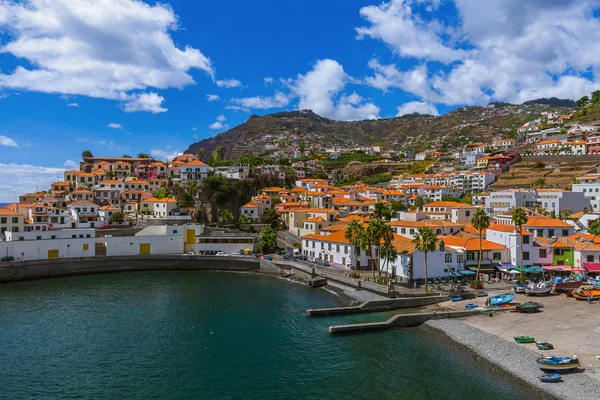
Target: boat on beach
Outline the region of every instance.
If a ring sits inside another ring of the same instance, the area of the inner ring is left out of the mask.
[[[546,374],[539,377],[537,378],[542,382],[559,382],[561,379],[561,375],[557,373],[552,373],[554,374]]]
[[[515,336],[514,338],[515,342],[520,343],[531,343],[535,342],[535,338],[532,336]]]
[[[545,342],[539,342],[535,344],[539,350],[549,350],[554,349],[553,345],[551,343]]]
[[[593,286],[582,286],[572,291],[572,296],[577,300],[587,300],[591,295],[592,300],[600,300],[600,288]]]
[[[505,293],[499,295],[490,297],[489,300],[490,305],[495,306],[501,306],[507,304],[508,304],[513,301],[516,297],[514,293]]]
[[[479,307],[477,304],[473,303],[469,303],[465,305],[465,309],[467,310],[471,310],[476,309]]]
[[[541,282],[537,284],[533,283],[532,283],[527,286],[525,290],[525,294],[528,296],[544,296],[549,294],[552,290],[552,286],[547,285],[546,283]]]
[[[539,312],[539,306],[535,304],[520,304],[516,305],[516,311],[520,313],[534,313]]]
[[[519,294],[525,293],[526,287],[527,286],[521,285],[512,286],[515,293],[521,293]]]
[[[476,295],[476,297],[487,297],[488,295],[488,293],[484,291],[480,292],[479,291]]]
[[[538,358],[536,361],[539,368],[543,370],[553,370],[557,371],[562,370],[568,370],[575,369],[580,367],[580,360],[576,357],[562,357],[551,356],[543,358]]]
[[[581,286],[583,282],[580,280],[556,280],[553,284],[554,290],[556,292],[567,292]]]
[[[451,296],[451,301],[454,302],[458,302],[463,300],[465,299],[461,296],[453,296],[452,298]]]

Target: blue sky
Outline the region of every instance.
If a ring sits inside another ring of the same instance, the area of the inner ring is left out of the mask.
[[[15,193],[44,187],[66,167],[74,166],[84,148],[100,155],[146,152],[160,158],[172,157],[197,140],[215,135],[247,120],[248,116],[309,107],[325,117],[342,120],[391,117],[415,111],[442,114],[459,106],[483,104],[493,100],[520,102],[533,98],[551,96],[577,98],[596,89],[600,27],[598,17],[599,0],[485,0],[389,0],[385,2],[362,0],[312,0],[208,2],[176,0],[163,4],[130,0],[100,0],[87,2],[27,0],[0,0],[0,202],[13,200]]]

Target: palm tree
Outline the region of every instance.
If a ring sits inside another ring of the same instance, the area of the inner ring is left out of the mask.
[[[200,148],[196,151],[196,155],[199,160],[202,160],[204,157],[205,153],[205,149],[204,148]]]
[[[527,213],[525,209],[521,207],[516,207],[513,211],[511,215],[512,220],[519,233],[520,268],[519,271],[521,271],[523,265],[522,255],[523,257],[522,226],[528,221],[528,217]]]
[[[358,221],[352,221],[348,226],[345,232],[345,237],[354,248],[354,270],[353,275],[356,275],[357,265],[360,261],[360,247],[364,229],[362,223]]]
[[[83,161],[85,161],[86,158],[90,158],[94,156],[90,150],[84,150],[81,155]]]
[[[392,230],[382,219],[376,219],[369,223],[369,224],[365,231],[362,246],[365,251],[369,254],[371,261],[373,279],[375,282],[375,266],[380,271],[379,264],[380,264],[379,251],[382,239],[387,230]]]
[[[533,182],[533,186],[536,187],[540,187],[540,188],[545,186],[546,184],[546,179],[542,178],[538,178]]]
[[[472,226],[479,231],[479,256],[476,276],[476,280],[480,281],[479,280],[482,255],[482,236],[483,230],[488,228],[490,226],[491,220],[490,216],[486,212],[484,208],[478,208],[473,217],[471,221]]]
[[[427,253],[432,252],[436,250],[438,241],[437,237],[431,228],[426,226],[423,226],[418,228],[413,237],[412,242],[415,246],[416,250],[418,250],[424,253],[425,263],[425,291],[428,292],[428,268]]]
[[[380,256],[384,261],[384,265],[387,272],[387,267],[397,259],[398,255],[393,243],[394,238],[391,228],[390,231],[384,235],[383,241],[380,252]],[[393,278],[395,274],[393,268],[391,276]]]
[[[226,224],[232,221],[233,220],[233,216],[231,212],[229,210],[225,209],[219,213],[219,218],[222,223]]]

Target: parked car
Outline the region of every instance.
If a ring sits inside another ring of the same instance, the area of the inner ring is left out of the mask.
[[[96,229],[111,229],[112,227],[112,225],[110,224],[106,224],[101,226],[100,226]]]
[[[293,260],[292,256],[288,254],[285,254],[283,257],[284,260]]]
[[[263,257],[263,259],[271,261],[273,260],[273,257],[271,255],[267,255]]]
[[[189,252],[185,253],[185,255],[190,256],[192,256],[196,254],[192,251],[193,252]]]
[[[307,259],[306,255],[300,254],[299,254],[294,257],[296,260],[300,260],[303,261]]]
[[[241,253],[233,253],[232,256],[235,257],[243,257],[243,254]]]
[[[225,253],[221,251],[220,251],[216,253],[216,256],[227,256],[230,254]]]
[[[326,260],[320,260],[319,259],[318,264],[324,266],[328,266],[330,265],[328,261]]]
[[[315,263],[317,261],[315,257],[308,257],[308,262]]]

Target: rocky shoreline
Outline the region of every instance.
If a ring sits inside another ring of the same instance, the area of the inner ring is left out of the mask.
[[[535,360],[542,354],[503,339],[457,320],[432,320],[424,323],[429,327],[442,332],[459,345],[463,346],[493,364],[535,389],[555,398],[560,399],[574,399],[597,398],[600,391],[600,382],[580,372],[562,373],[564,381],[557,383],[543,383],[536,379],[544,373],[537,367]]]

